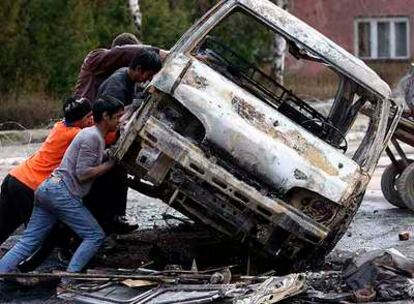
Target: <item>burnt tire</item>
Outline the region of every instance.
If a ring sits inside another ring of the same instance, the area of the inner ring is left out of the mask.
[[[402,201],[405,205],[408,208],[413,211],[414,211],[414,163],[412,163],[406,168],[404,170],[398,180],[397,184],[397,188]]]
[[[398,159],[398,164],[397,166],[393,163],[387,166],[382,175],[381,180],[381,189],[386,200],[391,204],[397,207],[402,208],[406,208],[406,206],[400,195],[397,184],[401,175],[400,168],[399,170],[398,166],[402,166],[402,161]],[[410,164],[414,161],[412,160],[408,160]]]

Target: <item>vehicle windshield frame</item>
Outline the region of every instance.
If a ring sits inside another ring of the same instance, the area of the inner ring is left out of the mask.
[[[246,14],[253,17],[270,28],[274,32],[279,32],[277,26],[270,21],[266,19],[267,17],[258,15],[241,2],[247,2],[239,0],[231,0],[219,2],[186,32],[171,50],[170,56],[167,60],[166,64],[181,54],[190,60],[198,60],[192,54],[193,51],[217,25],[236,9],[241,9]],[[372,96],[378,103],[381,115],[377,125],[380,132],[375,133],[377,138],[373,138],[374,141],[367,152],[369,159],[363,162],[363,169],[368,172],[376,165],[371,162],[379,150],[383,151],[385,148],[384,142],[388,140],[395,127],[398,118],[403,109],[401,104],[379,94],[375,90],[352,78],[352,80],[358,84]],[[388,114],[390,110],[391,104],[396,107],[394,121],[390,124],[394,127],[387,128]],[[302,45],[308,52],[313,53],[312,49],[298,40],[293,36],[281,35],[286,39],[294,42],[298,45]],[[334,64],[329,64],[334,72],[340,75],[344,75],[341,67],[338,67]],[[359,67],[365,68],[370,70],[363,75],[374,76],[376,80],[380,80],[379,77],[367,67]],[[344,55],[354,57],[354,56],[348,53]],[[313,31],[313,28],[307,26]],[[356,58],[358,64],[359,59]]]
[[[365,169],[370,170],[370,161],[374,143],[383,142],[385,134],[377,129],[383,125],[381,121],[382,114],[378,116],[372,117],[367,133],[356,152],[351,158],[361,166],[367,168]],[[193,43],[191,48],[187,49],[185,53],[200,61],[196,54],[200,47],[206,40],[210,33],[226,19],[235,13],[241,12],[248,17],[251,17],[262,24],[274,33],[277,34],[282,34],[262,19],[253,14],[242,5],[235,5],[212,26],[206,31],[204,33],[202,37],[198,37],[197,43]],[[315,61],[315,57],[322,64],[326,65],[339,77],[355,84],[360,92],[363,92],[366,96],[370,96],[370,100],[376,104],[376,110],[378,114],[383,113],[382,109],[384,106],[382,98],[374,95],[363,87],[350,79],[340,71],[323,59],[318,57],[312,50],[310,50],[299,42],[292,40],[288,40],[288,38],[282,35],[286,39],[287,43],[297,46],[304,50],[303,54],[307,54],[314,55],[309,58],[306,56],[300,60],[311,61]],[[338,96],[343,94],[345,89],[343,86],[338,86],[335,95],[335,102],[338,102]],[[352,114],[356,117],[359,111],[356,111]],[[350,130],[350,125],[345,131],[346,132]],[[353,105],[349,102],[348,106],[349,108]],[[334,114],[331,111],[328,117]],[[365,149],[360,146],[365,144]],[[355,94],[356,90],[351,93]],[[334,110],[333,106],[330,110]]]

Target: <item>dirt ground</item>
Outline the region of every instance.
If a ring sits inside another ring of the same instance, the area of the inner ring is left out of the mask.
[[[137,267],[152,260],[155,265],[161,259],[173,261],[186,267],[191,267],[189,262],[196,255],[199,268],[211,263],[221,264],[223,256],[221,253],[227,250],[228,255],[233,249],[236,257],[243,258],[242,248],[228,244],[229,248],[222,248],[224,240],[213,240],[209,232],[198,227],[178,226],[183,221],[177,220],[165,220],[165,215],[186,219],[184,217],[157,200],[146,197],[130,189],[128,196],[128,208],[127,215],[131,221],[139,223],[140,227],[136,233],[116,239],[117,247],[113,248],[106,247],[94,262],[94,266],[105,267]],[[390,161],[384,154],[373,177],[361,207],[348,231],[343,238],[337,245],[331,256],[334,260],[352,252],[382,248],[396,248],[406,255],[414,257],[414,241],[410,240],[403,242],[398,240],[398,233],[404,230],[414,233],[413,224],[413,213],[406,210],[397,209],[385,201],[380,189],[380,181],[383,170]],[[34,288],[17,288],[9,285],[0,287],[0,303],[58,303],[50,284]],[[4,178],[8,171],[38,148],[39,144],[25,144],[13,146],[0,146],[0,181]],[[1,250],[6,251],[14,242],[19,235],[15,235],[6,242]],[[56,268],[57,262],[52,259],[45,264],[43,269]],[[199,244],[196,248],[183,246],[186,242]],[[405,147],[413,159],[414,149]],[[155,228],[159,232],[150,234],[146,233]],[[179,233],[172,236],[167,228]],[[186,254],[176,254],[180,251]],[[193,240],[196,234],[198,239]],[[238,262],[228,260],[225,262]]]

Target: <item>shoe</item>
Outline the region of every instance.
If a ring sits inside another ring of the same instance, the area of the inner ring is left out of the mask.
[[[104,242],[102,246],[100,247],[103,248],[105,250],[111,250],[115,248],[118,244],[116,240],[114,235],[109,235],[111,236],[106,237]]]
[[[56,295],[59,295],[64,293],[68,291],[67,284],[60,283],[60,285],[59,283],[56,287]]]
[[[120,234],[127,234],[132,232],[138,228],[140,226],[137,224],[130,224],[124,216],[117,216],[112,219],[111,226],[113,233]]]
[[[70,291],[74,289],[73,286],[73,281],[69,279],[62,279],[60,283],[56,286],[56,294],[59,295],[66,292]]]

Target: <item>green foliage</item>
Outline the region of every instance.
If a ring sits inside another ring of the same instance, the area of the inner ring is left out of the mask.
[[[143,15],[142,26],[142,30],[145,43],[158,46],[167,49],[171,48],[184,32],[190,27],[193,22],[193,17],[194,5],[192,4],[186,6],[182,5],[181,1],[174,1],[174,5],[171,5],[167,0],[145,0],[140,2]]]
[[[136,32],[128,6],[128,0],[1,0],[0,5],[0,122],[19,109],[31,114],[23,120],[41,121],[43,116],[46,118],[59,109],[59,102],[51,102],[71,94],[83,59],[89,51],[98,47],[109,47],[113,38],[120,32]],[[173,46],[180,37],[191,25],[219,0],[140,0],[141,10],[143,17],[141,38],[144,43],[168,49]],[[263,40],[267,34],[259,33],[250,21],[240,20],[236,18],[223,25],[217,30],[224,42],[248,59],[256,59],[267,45]],[[242,48],[243,41],[249,41],[255,48]],[[38,100],[44,97],[49,102],[43,103]],[[12,118],[16,119],[20,116],[15,114]],[[27,108],[22,106],[28,102]]]
[[[84,56],[92,49],[101,46],[108,46],[116,34],[126,31],[135,31],[126,0],[2,0],[0,4],[0,41],[2,48],[0,55],[0,92],[5,93],[13,92],[17,96],[26,92],[46,92],[53,95],[70,94]]]
[[[222,43],[244,59],[251,63],[254,63],[259,66],[262,59],[269,56],[269,52],[274,34],[274,33],[263,24],[256,20],[252,17],[240,11],[236,11],[227,17],[217,26],[213,30],[209,35],[217,39]]]
[[[82,60],[89,51],[98,47],[108,47],[116,34],[127,31],[134,32],[135,30],[129,10],[127,0],[2,0],[0,4],[0,44],[2,48],[0,55],[0,93],[18,97],[32,92],[45,92],[51,96],[69,95],[75,83]],[[145,43],[168,49],[173,46],[183,33],[208,9],[219,0],[140,0],[142,15],[142,38]],[[235,45],[242,40],[257,41],[258,49],[241,49],[242,54],[249,58],[260,51],[262,47],[260,41],[263,37],[253,30],[255,28],[244,21],[232,20],[230,26],[225,25],[219,30],[228,41],[228,45]]]

